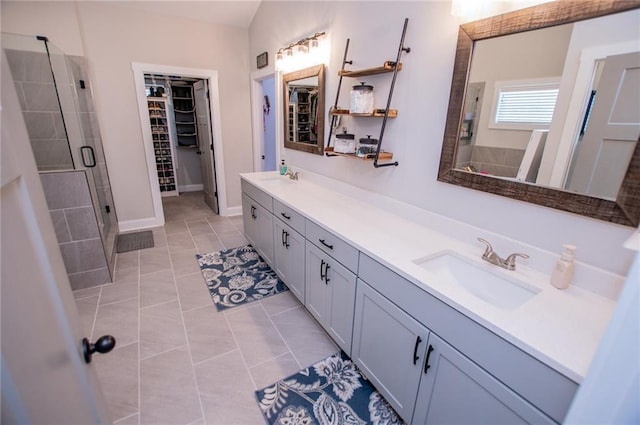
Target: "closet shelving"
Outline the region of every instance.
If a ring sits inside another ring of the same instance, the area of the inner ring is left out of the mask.
[[[403,53],[409,53],[412,49],[404,46],[404,42],[409,18],[405,18],[401,37],[395,61],[385,61],[382,66],[357,70],[346,70],[345,65],[354,63],[347,59],[350,39],[347,39],[344,54],[342,66],[338,74],[340,78],[338,84],[335,103],[329,112],[332,118],[325,155],[330,156],[345,156],[358,159],[373,160],[373,164],[375,168],[391,166],[398,166],[398,161],[381,163],[378,161],[390,161],[394,158],[392,153],[383,151],[382,147],[386,125],[388,119],[397,117],[398,111],[390,108],[393,93],[398,72],[403,69],[400,60]],[[376,75],[379,74],[391,74],[392,78],[387,98],[386,108],[382,109],[375,109],[373,113],[369,114],[360,114],[350,113],[349,110],[338,107],[342,82],[343,77],[354,78]],[[336,153],[331,145],[333,132],[336,126],[336,119],[340,116],[382,118],[382,122],[379,135],[376,153],[360,157],[355,154],[350,154]]]
[[[296,91],[297,101],[289,104],[289,132],[290,140],[294,140],[298,142],[306,143],[310,143],[315,141],[311,131],[313,123],[312,121],[311,100],[311,90],[316,89],[313,87],[296,86]]]
[[[177,190],[173,151],[169,129],[170,124],[168,114],[168,104],[166,98],[150,97],[147,101],[154,151],[159,186],[162,196],[168,196],[177,195]]]
[[[176,129],[177,145],[180,148],[197,148],[197,129],[195,105],[194,100],[193,87],[189,85],[178,85],[172,84],[171,86],[174,111],[174,120]]]

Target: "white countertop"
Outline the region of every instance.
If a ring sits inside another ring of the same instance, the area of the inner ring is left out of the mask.
[[[361,251],[415,284],[419,287],[579,384],[585,376],[615,306],[614,301],[573,285],[564,290],[558,290],[549,283],[549,276],[520,264],[515,271],[507,271],[480,260],[483,250],[483,246],[466,244],[434,229],[413,222],[363,201],[307,180],[302,176],[299,181],[292,181],[273,172],[241,174],[241,177],[321,226],[331,231]],[[481,267],[490,267],[495,272],[522,279],[540,290],[532,299],[511,310],[504,310],[479,299],[460,287],[442,282],[433,274],[412,262],[445,250],[452,251],[478,262]]]

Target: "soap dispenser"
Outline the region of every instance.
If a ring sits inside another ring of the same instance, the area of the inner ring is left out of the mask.
[[[559,289],[566,289],[569,285],[573,276],[575,255],[576,246],[567,244],[563,246],[564,250],[554,268],[551,275],[551,284]]]
[[[287,171],[287,166],[284,159],[281,160],[280,171],[280,175],[285,175]]]

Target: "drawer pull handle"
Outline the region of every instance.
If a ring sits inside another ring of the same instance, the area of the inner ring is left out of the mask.
[[[430,369],[429,360],[430,356],[432,351],[434,351],[434,349],[432,345],[429,345],[427,353],[426,361],[425,362],[424,373],[427,374],[429,367]]]
[[[288,215],[283,212],[281,212],[281,216],[288,220],[292,219],[290,218],[292,217]]]
[[[319,242],[325,246],[326,247],[332,250],[333,250],[333,245],[328,244],[324,239],[319,239]]]
[[[422,340],[420,336],[417,336],[417,337],[414,348],[413,357],[413,364],[416,365],[418,360],[419,360],[419,356],[417,354],[418,348]]]

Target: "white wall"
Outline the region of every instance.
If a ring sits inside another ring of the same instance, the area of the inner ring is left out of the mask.
[[[395,58],[404,17],[410,18],[405,44],[413,50],[403,57],[404,68],[399,74],[391,107],[399,109],[399,117],[389,121],[384,140],[385,148],[393,152],[400,165],[376,170],[371,164],[344,158],[331,158],[285,149],[279,140],[280,151],[290,164],[404,201],[417,206],[553,252],[559,252],[562,243],[573,243],[578,246],[577,259],[625,275],[632,261],[632,254],[621,247],[623,242],[634,229],[436,181],[447,110],[459,20],[450,15],[450,1],[406,2],[268,2],[261,4],[250,28],[250,58],[266,50],[273,58],[277,49],[318,30],[327,30],[331,43],[331,57],[327,72],[327,105],[333,103],[346,38],[351,38],[349,58],[354,61],[353,68],[376,66]],[[343,99],[348,99],[349,82],[343,85]],[[379,94],[385,82],[376,79],[376,89]],[[469,243],[473,243],[476,235],[469,235]]]
[[[219,77],[222,133],[226,179],[226,191],[228,206],[240,206],[240,185],[238,173],[252,170],[250,121],[248,33],[246,29],[212,24],[180,17],[167,16],[122,6],[114,2],[8,2],[2,1],[2,30],[31,35],[40,34],[49,36],[50,40],[67,53],[83,55],[88,59],[96,107],[98,114],[117,213],[120,221],[144,220],[153,217],[153,208],[142,139],[142,133],[134,87],[131,63],[136,62],[204,69],[217,70]]]

